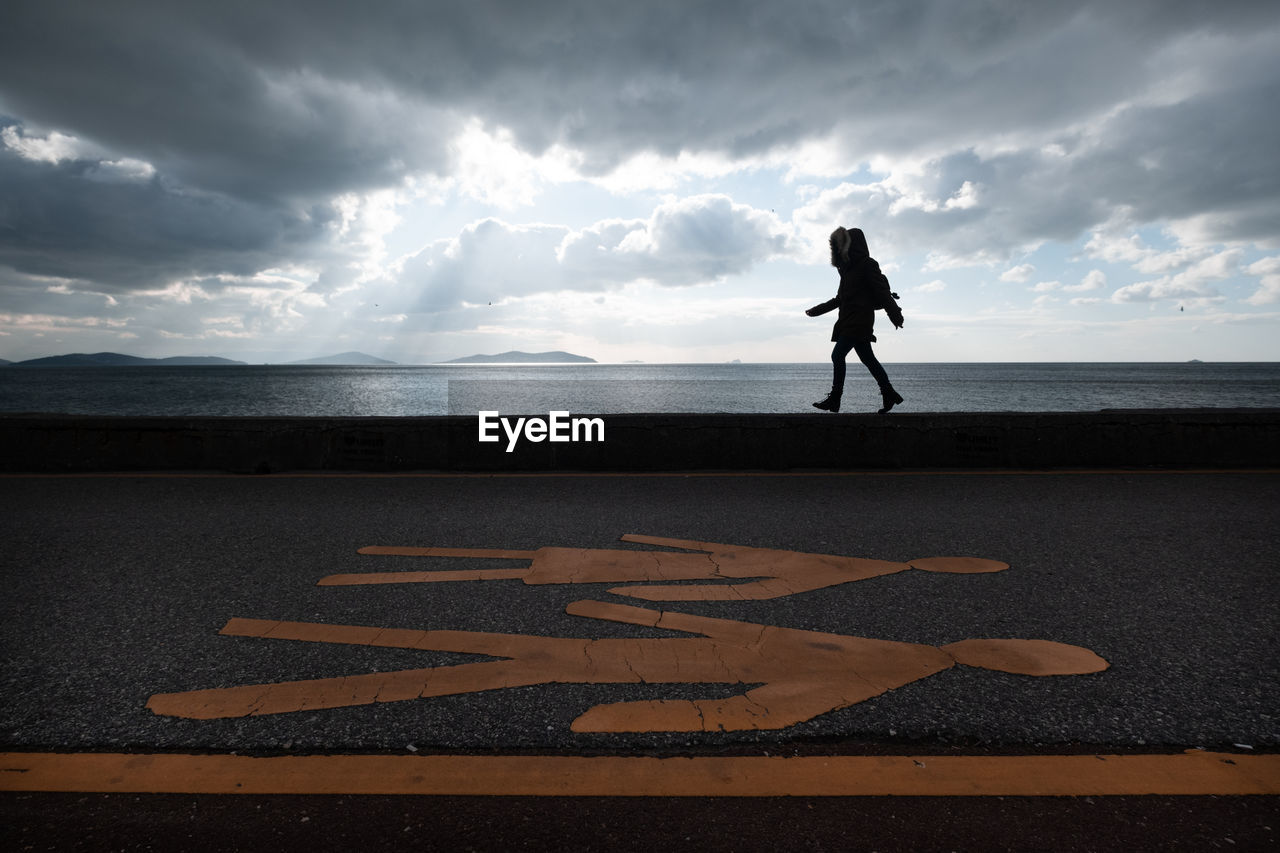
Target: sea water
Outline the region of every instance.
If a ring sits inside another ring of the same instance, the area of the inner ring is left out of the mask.
[[[814,412],[811,405],[830,389],[830,364],[575,364],[563,365],[285,366],[185,366],[0,368],[0,411],[104,415],[267,416],[388,416],[473,415],[482,408],[509,413],[544,413],[555,410],[600,414],[651,412],[722,413]],[[886,364],[893,385],[905,399],[901,412],[1046,411],[1094,411],[1107,409],[1212,408],[1280,408],[1280,362],[1259,363],[1168,363]],[[876,385],[857,362],[849,364],[843,411],[874,411],[879,405]]]

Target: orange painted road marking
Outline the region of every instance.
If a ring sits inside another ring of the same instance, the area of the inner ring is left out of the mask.
[[[1183,754],[1145,755],[731,757],[396,756],[350,755],[259,758],[233,755],[0,753],[0,791],[219,794],[335,794],[354,795],[764,797],[793,796],[987,796],[1280,795],[1280,755],[1231,755],[1192,750]]]
[[[1005,476],[1148,475],[1280,475],[1280,469],[1226,468],[1182,469],[1142,468],[1138,469],[938,469],[822,471],[571,471],[495,472],[454,472],[432,471],[397,472],[325,471],[284,472],[265,474],[241,474],[205,471],[15,472],[0,473],[0,479],[139,478],[178,478],[295,479],[521,479],[556,478],[785,478],[940,476]]]
[[[378,555],[401,555],[435,557],[446,557],[527,559],[532,560],[537,557],[539,551],[503,549],[416,547],[405,548],[397,547],[372,546],[359,549],[359,553]]]
[[[577,601],[565,608],[572,615],[703,635],[695,638],[586,639],[446,630],[415,630],[232,618],[220,633],[228,635],[480,654],[503,658],[495,661],[268,684],[259,684],[152,695],[146,706],[156,714],[201,719],[249,716],[354,706],[550,683],[722,683],[759,686],[724,700],[648,700],[596,705],[572,721],[574,732],[720,731],[777,730],[843,708],[960,664],[1028,675],[1073,675],[1102,671],[1108,663],[1086,648],[1042,640],[998,639],[967,640],[939,647],[818,632],[591,601]]]
[[[370,546],[358,549],[360,554],[426,557],[511,557],[533,561],[527,569],[452,571],[421,571],[339,574],[321,578],[318,585],[352,585],[456,581],[519,578],[530,585],[578,583],[755,579],[745,583],[692,585],[659,584],[609,589],[612,593],[652,601],[685,601],[766,600],[914,569],[947,573],[986,573],[1007,570],[1008,563],[976,557],[933,557],[900,562],[714,543],[626,533],[622,541],[686,549],[703,553],[545,547],[533,551],[424,547]]]

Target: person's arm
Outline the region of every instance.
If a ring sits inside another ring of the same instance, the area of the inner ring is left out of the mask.
[[[829,300],[806,310],[806,314],[811,317],[815,317],[829,312],[837,307],[839,303],[838,297],[834,297]]]
[[[891,290],[887,278],[881,273],[877,263],[873,278],[873,288],[876,299],[876,307],[883,309],[895,328],[902,328],[904,324],[903,314],[900,307],[896,301],[896,295]]]
[[[904,319],[902,311],[894,298],[894,294],[887,292],[884,297],[884,301],[882,306],[894,327],[901,329],[904,325]]]

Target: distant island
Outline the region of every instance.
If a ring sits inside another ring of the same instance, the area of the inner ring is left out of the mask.
[[[396,365],[396,362],[379,358],[355,351],[335,355],[325,356],[289,362],[290,365]]]
[[[147,358],[109,352],[85,354],[80,353],[52,356],[8,363],[12,367],[109,367],[132,366],[166,366],[235,365],[245,365],[245,362],[210,356],[182,356],[162,358]]]
[[[537,353],[529,353],[518,351],[510,351],[495,355],[474,355],[450,360],[442,363],[450,364],[519,363],[597,363],[595,359],[560,351],[556,351]]]

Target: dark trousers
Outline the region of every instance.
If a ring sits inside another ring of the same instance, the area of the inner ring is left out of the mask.
[[[875,379],[882,391],[891,387],[886,371],[876,358],[872,349],[871,341],[861,337],[855,338],[847,335],[839,338],[832,351],[833,373],[833,394],[838,396],[842,394],[846,373],[846,355],[853,350]]]

